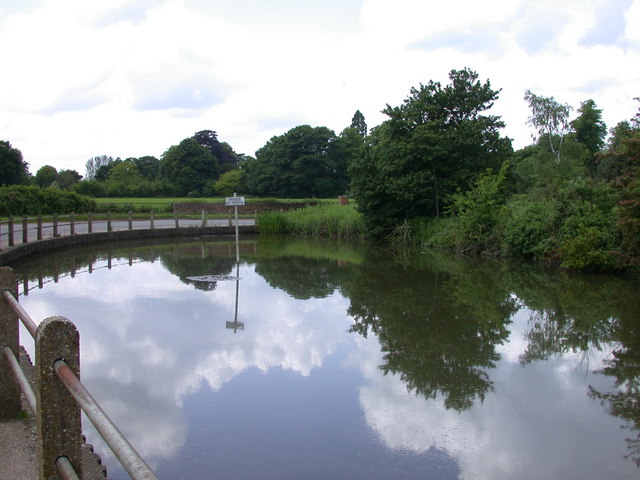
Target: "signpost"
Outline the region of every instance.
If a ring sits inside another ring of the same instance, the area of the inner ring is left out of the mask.
[[[242,206],[245,205],[245,196],[238,197],[234,191],[234,197],[226,197],[226,206],[234,206],[235,212],[235,224],[236,246],[236,260],[239,264],[239,239],[238,216],[238,205]]]
[[[244,322],[238,322],[237,316],[238,314],[238,308],[239,276],[239,265],[240,261],[239,250],[239,236],[238,213],[238,206],[242,206],[245,205],[245,196],[238,197],[234,191],[234,197],[226,197],[226,206],[234,206],[235,214],[235,224],[236,246],[236,264],[237,269],[236,280],[236,293],[235,314],[233,322],[226,322],[226,329],[233,329],[235,334],[238,329],[244,330]]]

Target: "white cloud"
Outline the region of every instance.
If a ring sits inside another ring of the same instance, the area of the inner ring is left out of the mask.
[[[147,155],[160,156],[168,147],[202,129],[213,129],[238,152],[252,154],[274,135],[278,135],[299,124],[324,125],[338,132],[348,125],[356,108],[362,111],[370,128],[385,120],[380,111],[386,104],[399,105],[412,87],[431,79],[446,82],[449,69],[470,67],[503,91],[496,108],[509,126],[504,132],[517,140],[516,148],[529,144],[529,132],[525,124],[528,114],[522,96],[526,87],[576,105],[590,96],[597,102],[610,126],[633,115],[637,108],[632,99],[640,87],[638,41],[640,0],[618,0],[614,6],[603,0],[557,2],[549,0],[534,2],[497,0],[446,2],[407,0],[370,0],[304,4],[282,0],[265,6],[252,0],[214,6],[200,0],[118,0],[114,2],[85,2],[78,0],[43,0],[39,2],[4,4],[0,29],[0,53],[13,74],[0,77],[0,129],[2,137],[21,150],[33,173],[44,164],[83,171],[86,159],[101,154],[124,157]],[[626,27],[619,35],[615,34],[623,19]],[[611,40],[623,35],[624,41]]]

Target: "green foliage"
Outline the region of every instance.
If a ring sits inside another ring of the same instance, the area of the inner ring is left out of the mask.
[[[96,203],[88,197],[72,192],[49,188],[42,189],[34,186],[12,186],[10,187],[0,187],[0,216],[19,216],[56,213],[61,214],[74,213],[83,213],[95,210]]]
[[[509,163],[505,162],[498,173],[494,175],[490,169],[485,174],[481,174],[472,189],[465,192],[458,191],[451,196],[449,212],[457,215],[459,225],[458,229],[460,236],[460,246],[465,250],[472,250],[481,251],[493,248],[489,243],[505,202],[504,184]]]
[[[160,165],[162,179],[170,183],[175,189],[177,195],[201,196],[210,192],[213,183],[218,176],[218,162],[215,156],[205,147],[200,144],[193,138],[183,140],[177,145],[170,147],[163,155]]]
[[[476,180],[479,174],[489,168],[497,169],[512,152],[509,139],[500,137],[499,130],[504,125],[497,116],[483,115],[493,104],[499,92],[492,89],[489,82],[481,83],[476,73],[468,69],[450,71],[451,84],[444,86],[432,81],[418,89],[412,88],[410,95],[399,108],[388,106],[383,112],[390,118],[370,133],[367,152],[354,160],[350,168],[352,192],[364,217],[368,230],[376,237],[384,237],[404,221],[423,216],[431,217],[438,216],[443,212],[451,195],[459,189],[465,189]]]
[[[308,206],[304,208],[283,213],[268,213],[260,214],[258,218],[258,226],[260,233],[271,234],[294,234],[331,237],[329,238],[362,238],[366,237],[366,231],[360,214],[351,205],[322,204],[314,206]]]
[[[271,235],[277,235],[289,233],[289,228],[285,213],[268,212],[258,215],[258,230],[260,234]]]
[[[55,181],[58,175],[57,170],[53,167],[49,165],[45,165],[38,170],[33,180],[34,180],[35,185],[43,188],[48,187]]]
[[[214,184],[214,188],[217,193],[224,196],[232,196],[236,192],[240,192],[244,174],[244,170],[234,169],[223,173],[220,177]]]
[[[255,195],[297,198],[312,197],[327,198],[345,193],[347,186],[347,152],[343,143],[332,131],[325,127],[313,127],[304,125],[293,128],[283,135],[272,138],[260,149],[256,152],[256,158],[242,162],[242,168],[245,172],[245,183],[248,193]]]
[[[508,204],[510,214],[509,219],[502,227],[502,247],[504,252],[510,256],[534,259],[542,258],[546,253],[555,249],[555,232],[557,231],[559,214],[557,201],[549,198],[543,199],[534,199],[529,196],[522,199],[513,199]]]
[[[570,123],[575,132],[575,139],[584,145],[592,153],[592,159],[594,155],[602,150],[605,144],[604,140],[607,132],[606,125],[602,119],[602,110],[596,108],[596,103],[590,99],[583,102],[578,110],[579,116]],[[590,162],[589,167],[593,173],[595,170],[595,163]]]
[[[527,102],[531,110],[531,115],[527,122],[536,129],[538,133],[538,138],[546,138],[552,151],[556,157],[556,161],[560,164],[561,158],[561,149],[564,138],[569,130],[568,116],[572,108],[567,104],[561,104],[552,97],[547,97],[535,94],[529,90],[526,90],[524,98]]]
[[[106,197],[106,190],[103,182],[95,180],[86,180],[76,183],[73,187],[73,191],[79,194],[88,196],[93,197]]]
[[[562,266],[569,268],[586,271],[610,271],[619,268],[620,266],[616,258],[609,249],[610,245],[606,233],[595,227],[581,227],[573,236],[565,238],[562,242],[559,249],[562,260]]]
[[[367,126],[364,115],[358,110],[356,110],[351,123],[350,128],[352,128],[362,137],[366,137],[368,132]]]
[[[7,185],[26,185],[29,181],[29,176],[28,163],[24,162],[21,151],[11,146],[10,142],[0,140],[0,186]]]

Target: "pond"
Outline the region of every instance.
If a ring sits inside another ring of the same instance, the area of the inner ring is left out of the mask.
[[[559,479],[636,479],[640,462],[640,286],[637,280],[620,276],[597,276],[554,271],[520,262],[471,259],[430,252],[404,252],[338,242],[283,239],[248,238],[241,241],[238,265],[233,238],[208,237],[151,243],[128,243],[73,250],[31,259],[16,267],[20,282],[21,302],[36,322],[53,315],[64,315],[78,325],[81,341],[81,376],[85,385],[161,479]],[[84,431],[105,462],[111,480],[129,478],[85,420]]]

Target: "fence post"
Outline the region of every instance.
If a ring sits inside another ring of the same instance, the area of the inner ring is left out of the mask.
[[[92,212],[89,212],[88,215],[88,233],[92,233]]]
[[[132,210],[130,209],[128,213],[128,226],[129,230],[131,230],[133,229],[132,216]]]
[[[57,213],[54,213],[53,216],[53,236],[54,238],[58,237],[58,218]]]
[[[107,231],[110,232],[112,231],[112,215],[110,210],[107,214]]]
[[[41,214],[38,215],[37,224],[37,240],[42,240],[42,216]]]
[[[70,227],[70,234],[73,235],[75,234],[75,212],[72,212],[71,214]]]
[[[9,246],[14,246],[14,232],[13,217],[9,216],[11,217],[8,217],[8,242]]]
[[[154,212],[153,209],[150,213],[150,228],[152,229],[156,228],[154,226]]]
[[[175,218],[175,227],[178,228],[179,228],[179,223],[178,214],[176,213],[174,214]]]
[[[24,216],[22,222],[22,243],[28,243],[28,220],[26,216]]]
[[[82,477],[81,444],[82,446],[80,408],[55,371],[54,363],[62,358],[76,375],[80,377],[79,352],[79,334],[74,324],[64,317],[48,317],[38,327],[36,335],[36,396],[37,404],[36,415],[39,458],[40,458],[40,479],[56,478],[56,460],[62,456],[67,457],[80,478]]]
[[[0,354],[0,419],[6,420],[18,418],[21,410],[20,391],[7,359],[4,354]],[[19,342],[18,317],[8,304],[0,297],[0,347],[3,351],[5,347],[9,347],[17,358],[19,358]],[[9,267],[0,267],[0,294],[7,290],[17,299],[18,297],[18,286],[17,279],[13,270]]]

